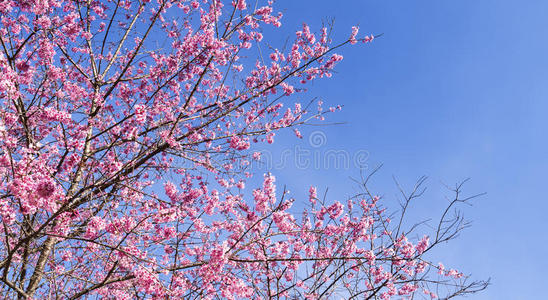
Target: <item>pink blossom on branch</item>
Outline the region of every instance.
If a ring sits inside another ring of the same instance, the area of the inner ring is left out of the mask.
[[[458,293],[472,292],[485,287],[454,270],[445,271],[431,264],[425,257],[429,250],[447,239],[457,228],[439,228],[437,234],[415,240],[412,233],[393,228],[378,198],[369,196],[338,203],[318,198],[316,188],[309,189],[310,208],[299,211],[287,192],[277,187],[273,173],[264,175],[262,187],[247,189],[251,160],[260,160],[260,152],[250,152],[254,143],[273,144],[276,131],[293,127],[296,137],[301,137],[298,126],[337,110],[310,112],[292,99],[310,82],[330,75],[342,56],[334,52],[345,45],[371,41],[374,37],[357,38],[357,27],[353,29],[351,38],[332,45],[327,28],[318,28],[319,35],[306,23],[296,32],[285,51],[274,48],[264,61],[253,48],[269,39],[263,27],[280,27],[282,16],[269,1],[250,2],[245,0],[163,1],[97,1],[31,0],[27,1],[0,1],[0,194],[0,273],[0,284],[6,298],[41,299],[55,297],[71,299],[95,297],[123,299],[144,298],[252,298],[289,297],[326,298],[346,287],[346,292],[381,297],[410,296],[432,290],[426,282],[434,282],[445,287],[467,287]],[[433,281],[420,281],[432,270],[441,272]]]

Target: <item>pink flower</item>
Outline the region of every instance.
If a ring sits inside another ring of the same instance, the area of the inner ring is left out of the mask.
[[[51,25],[51,21],[49,17],[44,15],[44,16],[39,17],[36,21],[36,24],[41,27],[43,28],[47,28]]]
[[[234,6],[239,10],[245,10],[247,6],[245,0],[235,0],[237,1],[233,1],[232,4]]]
[[[54,185],[53,184],[50,180],[43,180],[45,181],[41,181],[36,188],[36,191],[38,195],[42,198],[49,198],[54,193],[55,189]]]
[[[419,242],[416,246],[416,249],[419,254],[421,254],[428,248],[429,242],[429,238],[428,236],[424,236]]]
[[[312,186],[311,186],[309,190],[309,201],[313,204],[317,203],[316,202],[317,196],[317,192],[316,187]]]
[[[373,41],[374,37],[373,35],[369,35],[371,36],[367,36],[363,39],[363,43],[365,43]]]
[[[330,218],[335,219],[341,216],[343,212],[344,206],[344,205],[339,202],[335,202],[335,203],[328,207],[327,210],[330,216]]]
[[[355,26],[352,27],[352,32],[350,37],[349,40],[351,44],[356,44],[357,42],[356,36],[357,36],[359,29],[359,27]]]
[[[261,158],[261,152],[255,152],[252,154],[252,158],[255,160],[260,160]]]
[[[444,265],[440,262],[438,265],[438,274],[443,275],[445,270],[445,269]]]
[[[144,124],[146,120],[147,114],[146,108],[143,104],[139,104],[135,106],[135,118],[138,124]]]
[[[250,146],[250,145],[246,138],[242,138],[238,136],[232,136],[230,139],[230,147],[236,150],[245,150],[249,148]]]

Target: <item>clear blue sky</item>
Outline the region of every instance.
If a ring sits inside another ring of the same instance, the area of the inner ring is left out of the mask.
[[[305,139],[298,141],[288,135],[279,138],[274,147],[274,154],[296,145],[312,151],[345,150],[352,153],[365,149],[369,154],[368,165],[385,164],[374,183],[375,190],[393,202],[397,193],[392,180],[392,174],[408,187],[421,175],[429,176],[428,191],[416,206],[415,216],[424,218],[437,216],[445,201],[443,195],[448,194],[441,182],[451,184],[469,177],[472,181],[464,187],[467,194],[488,193],[474,201],[474,207],[464,208],[465,216],[474,223],[459,239],[443,248],[439,254],[443,261],[479,278],[492,277],[492,286],[485,292],[469,299],[543,299],[548,265],[547,177],[548,165],[548,1],[464,0],[443,1],[427,0],[406,1],[368,0],[322,1],[303,0],[295,1],[279,0],[275,5],[285,13],[282,34],[289,36],[305,21],[317,30],[322,19],[335,18],[334,40],[347,38],[351,25],[360,24],[361,33],[385,34],[372,44],[348,47],[340,52],[345,58],[332,79],[316,82],[302,102],[313,96],[321,97],[327,105],[343,104],[344,109],[327,120],[346,124],[304,130]],[[344,200],[355,191],[349,177],[358,177],[359,169],[327,167],[300,169],[290,163],[274,171],[280,185],[285,184],[296,196],[304,195],[309,184],[315,184],[322,190],[328,187],[331,199]],[[322,129],[328,140],[321,148],[311,148],[306,135]]]

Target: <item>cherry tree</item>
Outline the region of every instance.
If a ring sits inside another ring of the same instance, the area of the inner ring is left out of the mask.
[[[342,203],[318,197],[315,187],[309,188],[309,199],[292,199],[285,190],[276,189],[274,174],[265,174],[262,187],[244,187],[253,174],[250,164],[261,157],[249,149],[253,143],[273,144],[276,132],[291,127],[299,138],[299,126],[333,111],[312,103],[296,104],[294,95],[304,91],[308,82],[328,76],[342,56],[333,52],[343,46],[371,42],[376,36],[359,34],[356,26],[342,42],[333,45],[328,27],[312,30],[304,24],[287,45],[277,48],[261,40],[281,25],[282,14],[275,11],[272,2],[161,0],[0,0],[0,58],[0,279],[3,298],[73,299],[84,298],[131,299],[294,298],[321,299],[330,298],[451,297],[483,290],[488,282],[470,280],[468,275],[429,260],[426,256],[432,248],[455,237],[466,224],[460,214],[452,214],[453,207],[469,200],[460,196],[460,186],[430,236],[417,233],[420,226],[405,227],[403,221],[408,204],[420,194],[421,180],[412,194],[405,196],[396,223],[367,185],[367,177],[362,182],[363,193]]]

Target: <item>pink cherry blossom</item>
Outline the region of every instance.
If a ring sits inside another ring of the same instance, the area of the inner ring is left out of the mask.
[[[428,258],[430,251],[460,231],[459,214],[453,227],[444,214],[435,233],[421,227],[403,228],[405,213],[393,214],[364,184],[359,195],[336,202],[327,196],[318,198],[319,188],[309,187],[308,196],[294,197],[272,173],[258,174],[250,161],[262,159],[257,147],[273,144],[278,133],[287,129],[302,139],[300,126],[316,120],[322,120],[341,108],[335,104],[324,110],[321,100],[316,107],[295,102],[315,79],[328,78],[344,56],[335,53],[358,41],[372,42],[374,35],[358,38],[358,28],[354,26],[350,37],[330,36],[328,28],[303,24],[289,37],[287,45],[276,44],[272,35],[282,23],[282,15],[272,1],[219,0],[187,1],[95,1],[29,0],[0,2],[0,184],[0,282],[3,298],[38,299],[195,299],[245,299],[288,298],[328,299],[339,295],[378,298],[411,298],[421,293],[433,298],[474,292],[487,286],[458,271],[433,264]],[[434,286],[447,293],[433,294]]]

